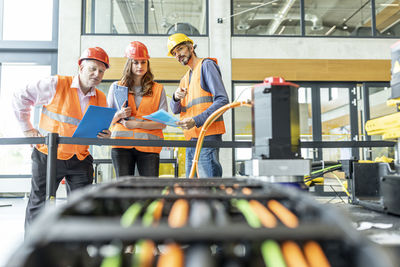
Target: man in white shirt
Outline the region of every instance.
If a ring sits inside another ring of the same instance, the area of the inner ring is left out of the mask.
[[[26,86],[14,94],[13,103],[14,112],[26,137],[32,137],[44,136],[50,133],[57,133],[61,136],[71,137],[89,105],[94,105],[107,107],[106,98],[104,93],[95,88],[102,80],[104,73],[109,67],[109,59],[107,53],[99,47],[85,49],[79,60],[79,75],[74,77],[58,75],[39,80]],[[56,189],[64,177],[68,187],[71,191],[93,183],[93,159],[88,150],[88,146],[79,145],[59,144],[57,158]],[[26,230],[39,213],[45,202],[46,186],[47,146],[40,144],[33,149],[32,156],[32,172],[31,191],[26,211],[25,226]],[[30,121],[31,106],[43,105],[38,130],[33,127]],[[112,133],[108,130],[104,130],[98,134],[98,138],[109,138]]]

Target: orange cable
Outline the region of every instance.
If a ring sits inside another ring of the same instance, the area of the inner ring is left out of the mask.
[[[243,101],[241,102],[234,102],[227,104],[215,111],[208,117],[206,121],[203,125],[201,129],[201,131],[196,144],[196,148],[194,156],[193,161],[192,167],[190,173],[189,178],[194,178],[195,172],[196,170],[197,176],[198,177],[199,177],[198,172],[198,160],[205,135],[206,132],[211,125],[216,120],[224,113],[228,110],[232,108],[235,108],[241,106],[246,106],[251,107],[252,105],[247,101]]]
[[[282,253],[283,255],[287,265],[287,267],[309,267],[309,265],[306,260],[305,256],[299,245],[293,241],[286,241],[281,245]]]
[[[174,202],[174,203],[170,211],[168,218],[168,223],[171,228],[177,228],[184,227],[186,224],[188,219],[189,209],[189,204],[187,200],[185,199],[179,199]]]
[[[329,267],[331,266],[324,252],[321,247],[317,242],[313,241],[308,241],[308,242],[304,244],[303,249],[304,249],[304,253],[311,267]]]
[[[296,215],[282,204],[275,200],[273,199],[268,201],[267,205],[270,210],[280,219],[283,224],[290,228],[296,228],[299,224],[299,220]]]

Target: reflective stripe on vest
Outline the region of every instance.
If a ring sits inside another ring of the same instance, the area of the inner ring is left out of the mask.
[[[153,135],[149,133],[137,132],[134,133],[133,131],[113,131],[111,135],[111,137],[134,137],[135,139],[139,139],[158,140],[162,140],[164,139],[158,136],[154,135]]]
[[[181,108],[181,112],[185,112],[190,108],[195,105],[203,103],[212,103],[213,101],[213,97],[211,96],[203,96],[192,100],[187,106],[182,106]]]
[[[78,126],[81,120],[71,117],[70,117],[60,114],[55,113],[50,111],[45,108],[47,107],[43,107],[42,109],[42,113],[54,120],[59,122],[66,123]]]

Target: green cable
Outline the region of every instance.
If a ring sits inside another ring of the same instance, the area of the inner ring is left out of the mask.
[[[139,202],[136,202],[130,206],[121,217],[120,222],[121,226],[126,227],[128,227],[132,225],[133,224],[140,213],[142,209],[143,206],[144,205]]]
[[[115,255],[104,258],[100,266],[103,267],[117,267],[121,266],[122,260],[121,261],[121,257],[118,253],[117,255]]]
[[[314,177],[311,175],[322,172],[322,174],[333,171],[338,169],[343,165],[341,164],[337,164],[339,165],[334,165],[326,168],[311,172],[311,174],[309,175],[304,176],[304,181],[307,182],[312,180],[320,176]]]
[[[235,207],[242,213],[246,220],[249,225],[254,228],[259,228],[261,227],[261,223],[257,215],[252,210],[248,201],[243,199],[239,200],[235,199],[232,199],[231,202],[234,207]]]
[[[343,165],[341,164],[337,164],[339,165],[335,165],[328,167],[318,170],[311,172],[311,175],[322,171],[328,170],[334,168],[340,167]]]
[[[143,246],[145,241],[143,240],[138,240],[135,245],[134,254],[133,252],[132,259],[132,267],[139,267],[140,265],[141,259],[142,253],[141,255],[142,247]]]
[[[169,187],[167,186],[162,190],[161,194],[163,195],[167,195],[166,194],[169,189]]]
[[[324,168],[323,172],[319,171],[320,172],[322,172],[317,174],[318,175],[313,174],[309,176],[305,176],[304,179],[305,182],[307,182],[319,177],[322,177],[322,175],[338,170],[340,170],[340,167],[337,167],[332,169],[326,170]]]
[[[268,241],[263,242],[261,246],[261,252],[266,266],[271,267],[286,267],[286,264],[281,251],[279,244],[275,241],[271,240],[266,240]]]
[[[142,218],[142,222],[143,226],[147,227],[152,225],[154,218],[154,213],[157,206],[157,204],[162,200],[156,199],[158,200],[155,200],[150,204],[148,206],[145,213]]]
[[[107,254],[110,254],[106,256],[105,256],[102,261],[100,267],[118,267],[122,266],[122,260],[121,251],[121,247],[118,245],[111,245],[110,249]]]

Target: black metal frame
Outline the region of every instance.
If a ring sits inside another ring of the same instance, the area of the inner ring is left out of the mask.
[[[311,87],[311,91],[312,103],[311,101],[312,109],[312,133],[313,141],[322,141],[322,132],[321,111],[321,107],[320,90],[315,85]],[[321,161],[322,159],[322,148],[317,148],[317,149],[313,151],[313,159],[317,161]]]
[[[143,0],[144,2],[144,33],[138,34],[127,33],[127,34],[100,33],[86,33],[86,6],[87,0],[82,0],[82,18],[81,31],[81,35],[88,35],[111,36],[116,36],[114,35],[123,36],[168,36],[168,34],[149,34],[148,32],[149,16],[148,17],[149,9],[149,3],[148,5],[149,0]],[[205,0],[206,4],[205,10],[206,12],[206,33],[204,34],[194,35],[190,35],[193,36],[205,37],[209,36],[209,0]],[[95,22],[94,13],[94,6],[95,0],[92,0],[91,21],[91,31],[94,32],[94,26]]]
[[[351,140],[355,141],[359,140],[358,118],[358,111],[357,90],[357,86],[353,84],[353,87],[349,87],[349,110],[350,120]],[[359,149],[357,148],[352,148],[352,157],[356,159],[360,159],[359,154]]]
[[[48,145],[47,171],[46,182],[46,201],[55,201],[55,183],[56,165],[58,144],[98,145],[139,146],[151,146],[174,147],[193,147],[196,145],[196,141],[181,141],[159,140],[124,140],[108,139],[60,137],[55,133],[51,133],[45,137],[15,138],[0,138],[0,145],[25,144],[44,144]],[[319,143],[309,142],[301,142],[301,147],[323,147],[326,143],[327,147],[353,147],[357,146],[376,147],[395,146],[394,142],[371,141],[367,142],[362,141],[354,142],[342,142],[321,142]],[[250,148],[253,142],[218,141],[204,141],[203,147],[214,147],[237,148],[241,148],[245,147]]]
[[[307,35],[305,27],[305,0],[299,0],[300,4],[300,27],[301,35],[254,35],[234,34],[234,17],[231,16],[231,35],[235,37],[282,37],[289,38],[293,37],[298,38],[298,37],[317,38],[362,38],[360,39],[367,38],[375,38],[398,39],[400,36],[378,36],[376,29],[376,15],[375,0],[368,0],[371,6],[371,36],[336,36],[314,35]],[[233,14],[233,0],[231,0],[231,14]]]

